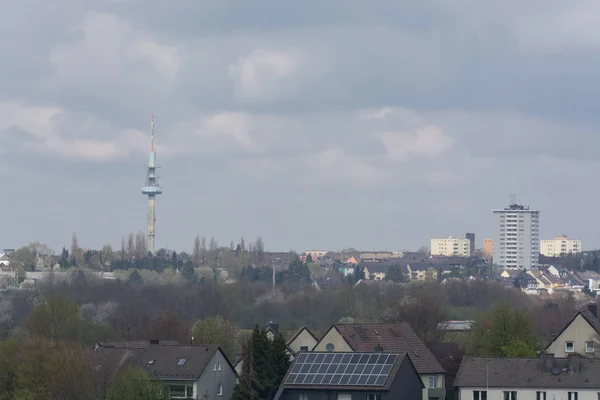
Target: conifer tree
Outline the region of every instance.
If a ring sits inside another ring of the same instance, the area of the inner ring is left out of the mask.
[[[275,373],[275,387],[278,387],[281,383],[287,372],[290,366],[290,362],[289,357],[287,350],[287,345],[285,340],[282,334],[278,333],[275,338],[272,344],[273,350],[271,353],[272,357],[272,363],[274,367]]]
[[[272,343],[268,338],[265,330],[256,325],[253,331],[252,338],[252,369],[256,372],[258,381],[264,388],[263,396],[270,398],[270,395],[277,386],[275,370],[272,360]]]

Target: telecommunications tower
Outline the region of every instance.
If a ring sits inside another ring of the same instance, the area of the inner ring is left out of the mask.
[[[147,214],[148,232],[147,236],[148,250],[150,253],[154,254],[155,250],[155,199],[156,195],[160,195],[162,193],[162,189],[158,182],[158,178],[156,175],[156,154],[154,148],[154,118],[152,115],[151,122],[151,141],[146,178],[146,183],[142,190],[142,194],[147,195],[148,201],[148,210]]]

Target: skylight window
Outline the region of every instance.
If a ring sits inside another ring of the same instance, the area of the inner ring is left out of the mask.
[[[183,358],[179,360],[177,364],[178,366],[182,366],[185,365],[185,364],[187,360],[184,358]]]
[[[147,362],[147,365],[150,366],[154,364],[155,362],[155,360],[151,360]]]

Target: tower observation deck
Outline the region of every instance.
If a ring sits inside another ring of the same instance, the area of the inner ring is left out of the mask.
[[[148,245],[148,251],[154,255],[155,249],[155,196],[162,194],[162,189],[158,182],[158,177],[156,174],[156,169],[159,168],[156,164],[156,155],[154,147],[154,116],[151,119],[151,141],[146,178],[146,182],[142,189],[142,194],[147,195],[148,201],[147,221],[148,227],[147,239]]]

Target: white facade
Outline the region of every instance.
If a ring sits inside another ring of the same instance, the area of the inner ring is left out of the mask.
[[[569,239],[565,235],[561,236],[558,236],[553,239],[549,240],[540,240],[540,254],[549,257],[559,257],[563,255],[570,254],[576,254],[582,252],[582,245],[581,240],[575,240]]]
[[[465,238],[460,238],[448,237],[450,238],[436,239],[431,239],[430,243],[431,255],[454,256],[458,256],[467,257],[471,255],[470,248],[470,240]]]
[[[550,389],[544,388],[484,388],[459,388],[459,400],[507,400],[505,392],[508,392],[508,400],[598,400],[600,391],[600,384],[598,389],[560,389],[554,388]],[[570,394],[568,393],[577,393],[577,395]],[[514,395],[516,392],[516,398]]]
[[[540,243],[539,236],[539,211],[531,210],[527,207],[521,205],[513,204],[502,210],[492,210],[494,219],[493,256],[493,263],[503,268],[510,269],[530,269],[534,266],[538,266],[539,260]]]

